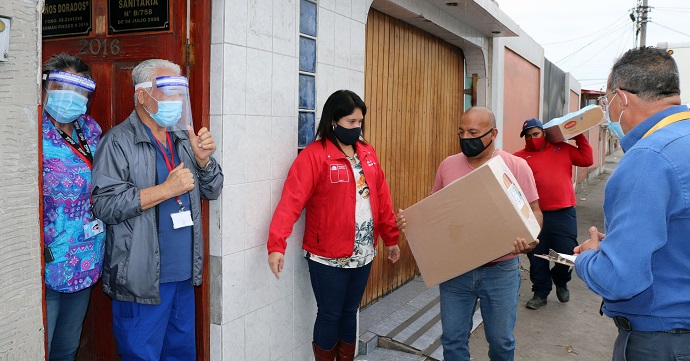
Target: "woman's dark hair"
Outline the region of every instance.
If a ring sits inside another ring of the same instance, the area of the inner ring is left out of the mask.
[[[321,118],[315,136],[315,140],[320,139],[324,147],[327,139],[340,148],[339,143],[335,135],[333,123],[336,122],[342,118],[352,114],[356,109],[360,109],[365,117],[367,110],[364,101],[355,93],[349,90],[338,90],[329,96],[324,105]],[[361,127],[362,131],[362,140],[365,133],[365,121],[363,118]]]
[[[92,79],[92,75],[89,67],[84,61],[77,57],[66,53],[61,53],[51,57],[44,63],[43,68],[43,72],[44,74],[54,70],[64,71],[68,69],[73,69],[77,73],[81,74],[87,78]]]

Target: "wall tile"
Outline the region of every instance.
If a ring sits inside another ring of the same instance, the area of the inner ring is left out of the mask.
[[[272,143],[273,145],[271,161],[271,179],[281,179],[286,177],[289,169],[297,155],[297,117],[294,116],[290,117],[274,117],[272,121]]]
[[[247,215],[246,211],[248,186],[244,184],[240,185],[228,185],[224,187],[222,199],[223,214],[222,227],[222,254],[227,255],[239,252],[245,250],[245,240],[247,237],[246,223]]]
[[[296,361],[310,361],[314,360],[311,341],[308,342],[300,346],[293,351],[293,360]]]
[[[364,73],[359,71],[351,70],[349,72],[350,77],[349,80],[349,89],[356,93],[363,99],[364,97],[364,92],[365,82]]]
[[[350,64],[350,55],[351,21],[350,19],[340,15],[335,15],[335,20],[334,25],[335,29],[334,52],[335,55],[333,64],[339,67],[348,68]]]
[[[210,361],[223,361],[224,357],[222,356],[224,355],[222,347],[222,336],[223,334],[221,325],[210,324]]]
[[[211,44],[218,44],[223,43],[224,29],[224,24],[223,20],[225,16],[224,6],[225,2],[224,0],[211,0]]]
[[[289,353],[277,360],[278,361],[289,361],[300,360],[298,359],[294,359],[293,356],[293,352],[289,352]]]
[[[272,50],[273,34],[273,8],[273,0],[249,0],[248,7],[248,19],[247,42],[247,47],[270,51]]]
[[[335,11],[336,6],[336,2],[339,0],[319,0],[318,2],[319,6],[323,8],[323,9],[327,9],[331,11]]]
[[[270,180],[265,181],[255,182],[245,184],[246,194],[246,202],[244,206],[246,210],[246,217],[245,221],[247,234],[245,244],[245,249],[249,249],[261,245],[265,245],[268,237],[268,229],[272,213],[270,207],[271,198]],[[266,167],[269,167],[267,162]]]
[[[245,316],[245,354],[247,360],[258,361],[270,361],[270,341],[271,329],[273,325],[271,318],[270,307],[264,307]]]
[[[223,90],[223,114],[245,114],[248,91],[247,86],[248,78],[253,80],[249,83],[254,85],[254,79],[249,77],[247,73],[247,48],[240,46],[228,44],[224,45]]]
[[[223,205],[222,200],[223,196],[221,192],[221,196],[217,200],[209,201],[209,254],[212,256],[222,256],[222,208]]]
[[[224,42],[232,44],[246,46],[247,44],[248,22],[248,0],[225,0],[225,16],[224,29],[225,35]]]
[[[273,60],[273,53],[252,49],[247,49],[247,57],[248,61],[246,73],[247,83],[246,90],[247,88],[246,97],[247,107],[246,111],[248,115],[271,115],[272,72]]]
[[[248,310],[246,312],[253,312],[270,304],[270,278],[274,277],[270,270],[267,261],[267,252],[265,244],[251,249],[244,252],[245,256],[245,261],[244,263],[246,271],[245,276],[245,292]]]
[[[352,0],[352,19],[366,25],[369,10],[369,6],[372,0]]]
[[[334,75],[334,67],[330,65],[322,63],[318,63],[317,66],[317,106],[316,110],[317,118],[320,118],[323,106],[330,95],[337,90],[344,89],[341,85],[336,85]]]
[[[217,76],[210,78],[210,115],[221,115],[223,108],[223,77]],[[224,64],[225,64],[224,53],[224,44],[211,44],[210,55],[211,59],[210,64],[210,74],[223,74]]]
[[[296,15],[299,11],[299,0],[273,0],[273,52],[276,53],[291,56],[296,56],[298,26],[296,22]]]
[[[352,0],[337,0],[335,6],[335,12],[349,18],[351,18],[352,14]]]
[[[336,90],[343,89],[350,89],[350,77],[349,70],[337,67],[334,67],[333,82],[334,87],[329,94]],[[364,96],[361,94],[357,94],[361,97]]]
[[[271,172],[270,168],[271,152],[272,145],[271,142],[271,116],[247,116],[247,128],[246,132],[247,140],[246,147],[247,151],[246,156],[246,182],[252,182],[269,180]]]
[[[218,256],[211,255],[209,258],[208,270],[209,274],[209,293],[210,315],[210,323],[213,325],[222,325],[223,321],[223,308],[224,304],[223,293],[223,258]]]
[[[294,271],[295,283],[294,302],[295,344],[300,345],[312,341],[314,323],[316,316],[317,308],[309,276],[307,261],[302,258],[295,263],[295,273]]]
[[[247,298],[245,274],[247,272],[244,260],[245,256],[244,252],[239,252],[222,257],[222,263],[223,277],[222,275],[223,300],[222,319],[224,324],[232,320],[238,319],[247,313],[248,305],[248,298]]]
[[[243,115],[223,115],[223,141],[222,164],[225,184],[240,184],[245,182],[246,176],[246,165],[248,153],[247,145],[248,141],[247,136],[247,117]]]
[[[272,114],[275,116],[293,116],[297,113],[296,98],[298,71],[297,60],[295,57],[291,57],[275,54],[273,57],[272,82]]]
[[[350,49],[350,69],[364,72],[365,69],[365,59],[366,37],[366,25],[355,21],[350,21],[351,28]]]
[[[320,8],[317,20],[318,24],[317,45],[317,62],[326,64],[333,65],[335,57],[335,30],[334,26],[336,16],[333,12],[326,10],[322,7]]]
[[[227,323],[222,326],[223,336],[223,352],[224,350],[223,359],[225,361],[248,361],[253,360],[245,357],[246,338],[245,329],[246,329],[244,316],[242,317]]]
[[[271,343],[270,347],[271,351],[271,360],[277,360],[290,352],[294,347],[294,342],[293,303],[293,299],[290,294],[289,296],[279,300],[271,304],[271,318],[270,337]]]

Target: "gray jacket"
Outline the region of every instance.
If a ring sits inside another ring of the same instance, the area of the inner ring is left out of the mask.
[[[156,206],[144,211],[141,207],[140,190],[156,185],[156,147],[151,141],[142,122],[134,110],[125,121],[108,131],[102,139],[94,160],[92,197],[94,215],[108,225],[102,278],[104,292],[114,299],[145,304],[160,304],[160,253],[158,239]],[[189,192],[193,224],[193,251],[192,282],[196,287],[202,283],[203,244],[200,198],[215,199],[221,194],[223,179],[222,170],[213,157],[207,171],[196,168],[196,180],[194,189]],[[189,168],[194,169],[192,165],[196,165],[186,131],[172,132],[173,141],[181,161]]]

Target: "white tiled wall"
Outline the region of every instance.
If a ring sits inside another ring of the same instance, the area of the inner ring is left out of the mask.
[[[308,270],[301,252],[301,238],[304,231],[303,217],[296,223],[288,243],[285,266],[279,280],[275,279],[267,264],[266,240],[273,211],[278,203],[287,171],[297,154],[299,37],[299,0],[212,0],[211,47],[211,115],[212,131],[219,147],[217,156],[224,170],[225,183],[221,201],[211,203],[210,251],[213,261],[212,280],[212,314],[217,316],[211,326],[211,355],[213,360],[290,361],[303,361],[312,359],[311,344],[316,305],[311,288]],[[364,81],[365,20],[370,0],[319,0],[317,44],[317,109],[321,108],[327,97],[337,89],[351,89],[363,97]]]

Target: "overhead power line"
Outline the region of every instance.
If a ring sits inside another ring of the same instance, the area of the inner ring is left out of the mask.
[[[604,27],[588,35],[572,39],[561,41],[541,44],[542,46],[558,44],[566,43],[575,41],[587,38],[599,34],[606,29],[619,24],[616,24],[622,21],[624,19],[627,24],[627,16],[624,16]]]

